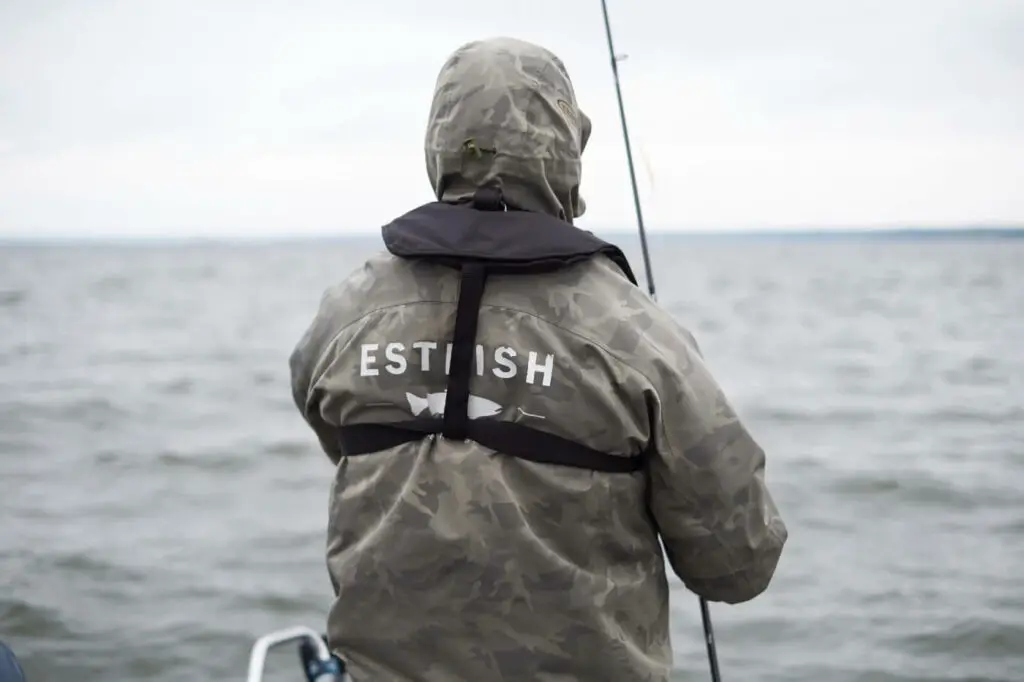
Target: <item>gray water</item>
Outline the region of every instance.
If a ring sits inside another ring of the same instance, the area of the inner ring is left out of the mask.
[[[262,245],[0,247],[0,635],[21,657],[30,682],[74,682],[243,680],[251,641],[263,632],[297,623],[322,628],[331,593],[322,558],[330,466],[289,400],[287,356],[316,309],[323,287],[347,274],[376,242]],[[696,335],[716,375],[768,453],[768,480],[792,532],[770,591],[745,606],[712,606],[725,682],[1022,681],[1024,669],[1024,240],[986,241],[693,242],[663,238],[653,245],[661,299]],[[708,680],[696,598],[674,583],[673,632],[679,680]],[[274,655],[275,680],[301,680],[294,651]]]

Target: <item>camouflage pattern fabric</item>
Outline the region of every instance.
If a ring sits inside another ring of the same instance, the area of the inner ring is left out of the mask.
[[[453,682],[607,680],[665,682],[672,666],[666,560],[689,589],[713,601],[743,602],[765,591],[773,575],[788,534],[764,482],[765,457],[711,375],[692,336],[604,257],[550,274],[491,277],[481,309],[469,408],[471,418],[515,420],[606,452],[627,453],[654,444],[646,470],[633,474],[610,474],[524,461],[466,442],[433,437],[364,456],[346,457],[338,445],[337,425],[397,421],[443,412],[446,370],[459,286],[456,271],[382,253],[325,293],[317,315],[291,357],[294,400],[336,467],[329,509],[327,565],[337,596],[329,614],[328,637],[332,650],[348,661],[354,681]],[[591,126],[578,108],[564,65],[542,48],[509,38],[471,43],[455,52],[441,71],[426,140],[427,171],[440,199],[460,200],[481,182],[499,182],[511,204],[571,220],[581,214],[580,157]]]
[[[581,157],[591,133],[591,120],[579,109],[572,84],[563,63],[547,50],[519,40],[502,38],[469,43],[455,51],[444,65],[437,80],[426,137],[425,151],[428,176],[438,198],[450,202],[470,197],[477,188],[489,183],[501,187],[508,203],[520,209],[544,212],[571,222],[585,213],[585,203],[579,193],[582,174]]]

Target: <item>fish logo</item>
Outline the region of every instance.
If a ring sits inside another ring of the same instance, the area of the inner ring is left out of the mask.
[[[424,398],[409,392],[405,394],[410,410],[414,416],[419,416],[428,411],[433,418],[443,416],[446,403],[447,391],[428,393]],[[488,418],[497,416],[505,409],[502,405],[482,397],[470,394],[468,404],[468,419]],[[543,416],[525,412],[522,408],[517,408],[518,412],[525,416],[544,419]]]

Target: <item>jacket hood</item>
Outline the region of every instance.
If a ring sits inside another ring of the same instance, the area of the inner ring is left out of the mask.
[[[580,195],[581,157],[591,132],[591,121],[578,107],[572,83],[561,60],[545,48],[517,39],[502,37],[471,42],[457,49],[444,64],[437,79],[425,140],[425,154],[428,176],[438,200],[452,203],[468,200],[480,186],[499,187],[509,208],[546,213],[571,223],[585,212],[585,204]]]

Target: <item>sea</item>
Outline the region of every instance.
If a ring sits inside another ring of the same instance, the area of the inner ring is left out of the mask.
[[[92,243],[8,243],[0,245],[0,638],[16,651],[30,682],[223,682],[244,680],[250,647],[265,632],[300,624],[322,631],[332,594],[324,563],[328,492],[333,469],[291,402],[287,357],[311,320],[324,289],[347,275],[380,246],[376,237],[316,241]],[[770,589],[748,604],[710,606],[723,682],[1024,682],[1024,238],[960,231],[938,234],[732,236],[652,235],[650,249],[660,302],[694,333],[715,376],[767,454],[767,480],[791,533]],[[710,680],[697,598],[673,578],[671,602],[676,681]],[[303,680],[294,648],[273,652],[266,680]],[[645,271],[635,235],[617,237],[639,274]]]

